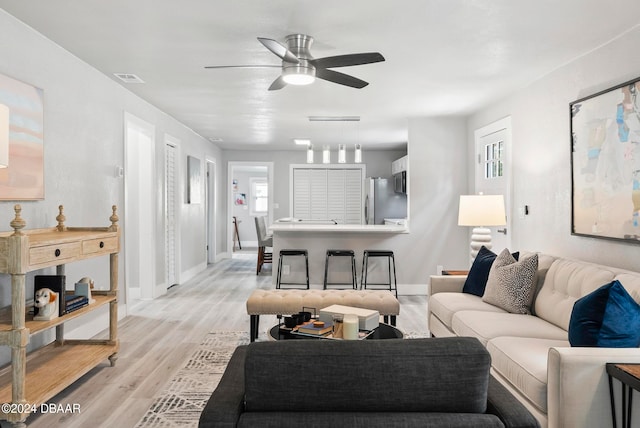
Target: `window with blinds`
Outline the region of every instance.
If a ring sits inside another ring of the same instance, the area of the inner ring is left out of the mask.
[[[363,205],[362,189],[365,169],[360,166],[353,167],[319,168],[311,168],[307,166],[292,166],[291,177],[292,192],[291,197],[292,216],[307,221],[327,222],[332,220],[340,224],[361,224]]]

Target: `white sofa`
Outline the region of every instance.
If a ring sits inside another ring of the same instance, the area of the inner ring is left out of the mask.
[[[617,278],[636,302],[640,302],[640,273],[569,259],[539,254],[537,277],[537,290],[532,307],[532,315],[512,314],[482,301],[481,297],[461,292],[466,276],[431,276],[428,306],[430,333],[436,337],[459,336],[477,337],[487,348],[492,358],[492,372],[534,415],[543,427],[558,428],[612,427],[612,420],[608,379],[605,369],[606,362],[621,362],[640,363],[640,349],[571,347],[568,340],[569,323],[574,301]],[[618,421],[621,421],[620,408],[619,383],[614,380]],[[640,400],[634,400],[634,421],[640,421]]]

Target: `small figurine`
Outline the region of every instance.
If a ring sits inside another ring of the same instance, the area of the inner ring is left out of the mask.
[[[41,321],[49,321],[59,317],[59,304],[58,293],[55,292],[48,288],[41,288],[35,292],[35,298],[34,307],[37,308],[37,313],[34,317],[34,320]]]

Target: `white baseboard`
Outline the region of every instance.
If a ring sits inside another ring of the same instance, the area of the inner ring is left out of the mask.
[[[427,295],[427,284],[398,284],[398,295]]]
[[[163,295],[167,293],[167,287],[166,282],[162,282],[161,284],[156,284],[154,288],[153,295],[154,299]]]
[[[216,262],[219,262],[225,259],[229,259],[232,258],[232,254],[228,252],[224,252],[216,254]]]
[[[65,339],[84,339],[92,337],[100,333],[109,328],[109,305],[105,305],[84,316],[80,319],[74,319],[65,323]],[[121,320],[127,316],[127,304],[118,304],[118,320]]]
[[[141,298],[141,288],[139,287],[129,287],[127,290],[127,299],[130,300],[140,300]]]
[[[184,283],[188,281],[197,275],[197,274],[206,269],[207,265],[206,262],[197,265],[186,271],[183,271],[180,276],[180,283]]]

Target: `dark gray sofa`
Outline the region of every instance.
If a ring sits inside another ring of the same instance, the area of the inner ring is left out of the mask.
[[[537,421],[507,390],[489,375],[490,355],[476,338],[454,338],[342,341],[306,340],[254,343],[236,349],[218,386],[210,398],[200,418],[200,427],[366,427],[539,427]]]

